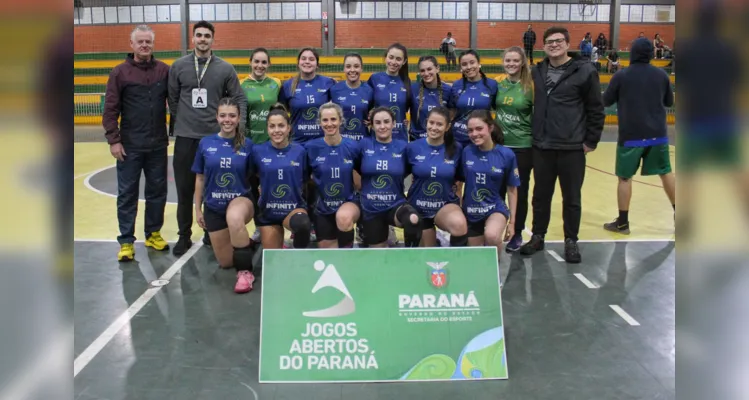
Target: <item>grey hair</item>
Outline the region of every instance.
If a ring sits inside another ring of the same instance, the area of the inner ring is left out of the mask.
[[[319,107],[318,112],[318,125],[322,125],[321,119],[323,111],[327,109],[333,109],[337,112],[340,122],[340,126],[342,129],[346,122],[344,117],[342,108],[337,104],[330,101]]]
[[[137,32],[147,32],[151,33],[152,37],[152,38],[155,42],[155,33],[150,26],[143,24],[144,25],[139,25],[135,27],[131,33],[130,39],[134,41],[134,37]]]

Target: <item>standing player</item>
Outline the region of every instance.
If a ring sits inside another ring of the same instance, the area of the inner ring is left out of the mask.
[[[354,239],[354,225],[359,219],[360,211],[353,178],[354,166],[358,159],[358,142],[342,136],[340,130],[345,121],[341,107],[331,102],[320,106],[320,123],[325,133],[324,137],[312,141],[307,144],[307,161],[318,192],[314,215],[317,240],[320,248],[352,247]]]
[[[422,56],[419,60],[418,67],[421,78],[421,82],[413,83],[411,91],[412,95],[410,112],[411,118],[409,137],[411,141],[427,137],[427,130],[426,126],[427,116],[432,109],[436,107],[446,107],[448,103],[451,93],[451,86],[441,81],[439,64],[434,56]]]
[[[395,114],[391,109],[384,107],[377,107],[370,114],[375,135],[363,139],[360,143],[360,163],[357,167],[362,178],[361,205],[363,212],[363,227],[365,244],[371,247],[387,247],[389,226],[396,226],[404,228],[406,247],[417,247],[420,241],[421,232],[419,215],[411,205],[407,204],[404,195],[404,179],[410,173],[406,157],[407,142],[393,138]]]
[[[306,209],[307,205],[303,193],[303,189],[308,177],[306,162],[306,155],[304,147],[296,143],[291,143],[290,135],[291,125],[287,111],[282,104],[272,106],[267,118],[269,141],[253,147],[253,166],[260,178],[262,190],[258,203],[258,211],[255,221],[260,228],[263,249],[275,249],[282,248],[284,239],[284,228],[290,230],[294,236],[293,243],[295,248],[306,248],[310,242],[311,223]]]
[[[394,127],[392,134],[394,140],[408,141],[408,125],[407,114],[410,106],[411,92],[411,82],[408,71],[408,56],[407,49],[398,42],[390,46],[385,53],[386,71],[372,74],[368,82],[374,91],[374,107],[387,107],[395,114]]]
[[[426,121],[427,137],[409,143],[407,150],[407,158],[413,177],[413,183],[408,191],[407,202],[422,216],[422,237],[421,246],[426,247],[435,247],[437,240],[435,226],[450,233],[450,247],[467,246],[467,226],[466,219],[459,205],[459,198],[454,189],[463,146],[455,143],[449,124],[449,109],[439,106],[429,111]]]
[[[522,233],[525,228],[525,224],[528,211],[528,198],[531,172],[533,164],[532,153],[532,134],[531,123],[533,116],[533,82],[529,65],[524,51],[519,47],[511,47],[505,51],[503,63],[506,75],[498,77],[498,90],[496,98],[496,122],[504,136],[504,145],[512,150],[517,160],[520,182],[518,189],[517,211],[515,218],[514,236],[510,240],[506,247],[507,252],[517,251],[522,246]],[[500,193],[500,197],[505,200],[506,186],[502,186]]]
[[[245,293],[251,291],[254,280],[252,269],[252,255],[249,236],[246,227],[254,215],[253,197],[249,187],[252,144],[244,136],[239,127],[239,118],[240,112],[238,104],[232,98],[223,98],[218,102],[217,119],[222,130],[217,134],[205,137],[200,141],[191,171],[196,174],[194,199],[196,220],[199,226],[209,233],[213,250],[221,268],[229,268],[233,266],[237,271],[237,281],[235,285],[235,293]]]
[[[330,101],[330,88],[336,83],[332,78],[316,74],[319,60],[319,53],[313,48],[303,48],[298,55],[298,75],[284,82],[279,97],[279,101],[288,107],[291,112],[291,117],[293,141],[303,145],[309,141],[323,136],[323,132],[317,123],[319,106]]]
[[[503,240],[514,236],[514,221],[517,199],[517,188],[520,184],[515,156],[511,150],[503,146],[503,136],[501,130],[496,124],[489,111],[479,110],[472,112],[468,120],[468,130],[471,143],[462,152],[462,177],[465,183],[465,189],[463,201],[463,208],[468,221],[468,246],[496,246],[498,258],[500,253]],[[500,191],[503,185],[507,185],[508,205],[500,195]]]
[[[281,85],[280,79],[266,75],[271,63],[270,56],[267,50],[263,48],[257,48],[251,53],[250,58],[251,74],[240,84],[247,99],[247,126],[246,137],[250,138],[254,144],[261,144],[268,141],[267,124],[267,116],[271,106],[277,103]],[[255,199],[259,198],[259,182],[256,175],[251,175],[250,180],[250,188]],[[259,242],[259,229],[257,225],[252,238],[252,242]]]
[[[344,58],[344,73],[347,79],[337,83],[330,89],[330,97],[332,102],[339,105],[343,111],[343,118],[347,122],[342,125],[341,132],[342,136],[358,141],[367,135],[367,127],[365,123],[368,119],[368,114],[372,107],[374,102],[373,97],[373,89],[367,84],[363,84],[360,79],[363,68],[363,62],[361,56],[355,53],[349,53]]]
[[[467,126],[468,116],[475,110],[490,110],[494,108],[494,103],[497,91],[497,81],[488,79],[481,69],[480,57],[476,51],[468,50],[460,54],[459,61],[463,79],[454,82],[449,104],[450,108],[456,109],[456,115],[453,121],[453,133],[457,142],[465,147],[470,143]]]

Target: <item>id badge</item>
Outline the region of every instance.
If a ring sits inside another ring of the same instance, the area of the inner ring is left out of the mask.
[[[196,88],[192,90],[192,104],[194,108],[207,108],[207,90],[204,88]]]

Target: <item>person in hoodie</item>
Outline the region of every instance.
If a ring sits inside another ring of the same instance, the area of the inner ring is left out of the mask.
[[[200,21],[193,26],[193,38],[194,51],[174,61],[169,72],[169,91],[168,100],[173,128],[170,133],[176,135],[173,159],[173,168],[178,200],[177,213],[179,239],[173,250],[174,256],[182,256],[192,246],[193,206],[193,196],[195,188],[196,174],[191,170],[201,139],[221,131],[216,118],[219,100],[224,97],[231,97],[240,108],[240,128],[243,132],[246,126],[247,108],[247,99],[233,65],[215,55],[212,50],[215,37],[215,28],[210,22]],[[205,231],[203,242],[210,245],[209,233]]]
[[[565,260],[570,263],[581,263],[581,256],[577,245],[582,209],[581,191],[585,173],[586,161],[585,153],[595,150],[600,139],[605,119],[598,73],[593,64],[587,59],[569,55],[570,37],[568,30],[563,27],[551,27],[544,32],[543,41],[546,58],[534,67],[532,73],[534,88],[534,110],[532,122],[532,155],[535,186],[532,199],[533,217],[532,238],[519,249],[522,255],[530,255],[544,248],[544,241],[551,215],[551,205],[557,179],[560,183],[563,199],[563,211],[565,246]]]
[[[619,124],[619,134],[616,155],[616,174],[618,178],[618,188],[617,193],[619,216],[611,222],[603,225],[605,230],[625,234],[630,234],[628,214],[632,192],[632,178],[639,169],[642,176],[656,175],[660,177],[669,200],[675,212],[675,179],[670,162],[669,141],[667,134],[666,109],[674,104],[673,90],[668,75],[661,69],[649,64],[654,54],[654,45],[647,38],[638,38],[633,43],[630,55],[630,66],[614,74],[608,87],[603,95],[603,102],[606,107],[616,104]]]
[[[107,84],[102,122],[111,155],[115,158],[118,184],[117,212],[120,234],[117,239],[120,245],[117,261],[130,261],[134,260],[135,224],[138,207],[140,174],[145,174],[145,245],[160,251],[170,248],[159,232],[163,225],[167,191],[167,153],[168,141],[166,121],[166,105],[169,68],[165,63],[157,60],[153,56],[155,35],[152,29],[146,25],[139,25],[131,32],[130,41],[133,53],[128,54],[125,60],[111,71]]]

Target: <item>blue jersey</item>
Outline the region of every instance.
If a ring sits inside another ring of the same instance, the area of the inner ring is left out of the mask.
[[[330,100],[330,89],[336,82],[330,77],[320,75],[316,75],[313,79],[308,81],[300,78],[298,81],[295,93],[291,92],[293,82],[293,78],[285,81],[279,95],[279,102],[288,104],[291,114],[291,124],[293,141],[302,144],[310,140],[323,136],[324,134],[318,123],[318,110],[320,106]]]
[[[342,135],[357,141],[368,135],[368,129],[364,123],[368,118],[368,114],[374,103],[373,97],[374,95],[371,86],[363,82],[359,87],[353,89],[348,86],[346,82],[338,82],[331,88],[330,93],[331,101],[341,106],[344,114],[345,124],[340,131]]]
[[[203,195],[203,202],[204,206],[218,213],[225,213],[229,203],[233,199],[243,194],[249,190],[249,177],[252,170],[252,143],[250,139],[245,140],[245,144],[235,153],[233,139],[222,138],[217,134],[201,138],[191,170],[197,174],[205,175],[205,185]]]
[[[456,109],[457,113],[453,122],[453,132],[455,140],[466,146],[470,141],[468,135],[467,124],[469,114],[475,110],[492,110],[494,107],[494,102],[498,89],[498,84],[496,80],[486,78],[486,86],[483,79],[476,82],[466,81],[467,85],[463,88],[463,80],[461,79],[454,82],[450,99],[449,107]]]
[[[420,91],[422,88],[421,82],[412,84],[412,97],[410,110],[411,120],[409,134],[412,140],[426,137],[426,124],[429,111],[438,106],[442,106],[447,107],[451,96],[452,86],[443,82],[441,85],[442,89],[442,100],[440,103],[440,94],[439,88],[432,89],[425,87],[423,89],[423,98],[420,102]]]
[[[358,144],[355,140],[344,137],[341,143],[335,146],[328,145],[323,138],[315,139],[306,145],[308,165],[319,194],[315,208],[318,213],[324,215],[334,214],[343,203],[355,200],[356,194],[353,179],[354,167],[358,160],[359,153]]]
[[[372,137],[366,137],[359,142],[360,156],[360,162],[358,168],[362,180],[361,197],[361,205],[364,215],[364,219],[370,219],[373,215],[387,211],[405,202],[404,189],[404,179],[410,172],[407,164],[406,153],[407,142],[399,140],[393,140],[389,143],[381,143]]]
[[[268,222],[272,221],[280,223],[291,211],[297,208],[306,208],[306,202],[303,193],[303,188],[308,176],[306,161],[306,151],[301,145],[293,143],[283,149],[276,149],[269,141],[254,147],[253,164],[260,178],[261,193],[258,202],[263,222]]]
[[[457,204],[459,199],[453,188],[460,163],[462,148],[461,144],[455,143],[455,152],[451,158],[446,157],[445,145],[431,146],[426,139],[419,139],[408,144],[407,157],[413,177],[413,182],[408,191],[407,200],[419,213],[424,218],[434,218],[437,212],[446,204]]]
[[[409,101],[406,87],[402,79],[398,76],[391,76],[384,72],[379,72],[371,75],[368,83],[372,88],[374,92],[374,107],[384,106],[391,109],[395,114],[395,121],[393,132],[393,140],[399,140],[408,141],[407,132],[407,114],[409,107]]]
[[[471,143],[463,151],[461,163],[461,180],[465,181],[463,208],[469,222],[476,222],[486,219],[492,212],[507,212],[507,205],[500,196],[500,188],[504,185],[515,187],[520,186],[520,182],[515,154],[509,148],[499,145],[488,151],[483,151]]]

